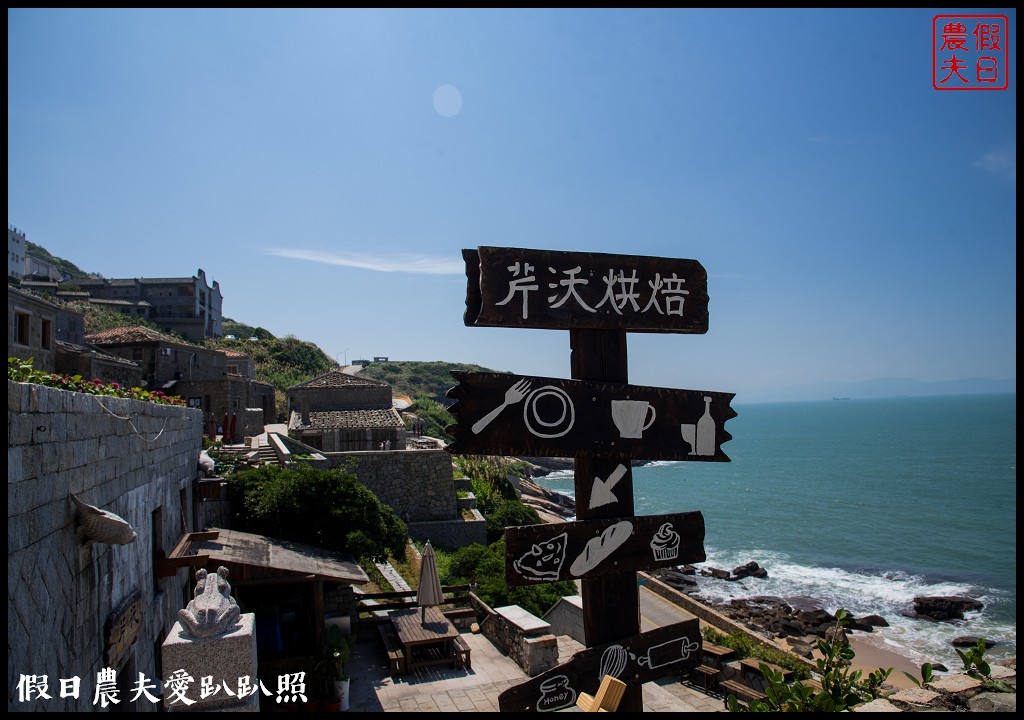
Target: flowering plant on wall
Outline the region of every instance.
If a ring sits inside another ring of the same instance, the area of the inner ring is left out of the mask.
[[[133,399],[169,405],[185,406],[185,401],[181,397],[167,395],[160,391],[150,391],[139,388],[123,388],[116,382],[107,384],[98,379],[86,380],[80,375],[71,376],[44,372],[33,368],[32,359],[24,360],[19,358],[9,357],[8,368],[8,380],[31,383],[77,392]]]

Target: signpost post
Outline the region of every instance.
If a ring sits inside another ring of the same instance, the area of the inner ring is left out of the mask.
[[[569,663],[500,695],[501,710],[555,710],[579,692],[593,692],[606,671],[629,685],[618,710],[642,712],[642,683],[697,663],[701,642],[696,620],[641,635],[635,570],[704,560],[704,521],[700,512],[634,518],[631,458],[728,462],[720,446],[731,438],[723,424],[736,414],[729,405],[733,394],[628,386],[626,331],[698,334],[708,330],[707,272],[696,260],[485,247],[463,251],[467,276],[466,325],[569,330],[571,380],[481,373],[453,373],[459,384],[448,392],[457,424],[445,429],[455,439],[446,449],[455,454],[515,454],[533,456],[574,456],[577,523],[506,529],[506,581],[513,585],[573,578],[581,579],[586,650]],[[628,672],[628,661],[647,657],[646,672]],[[595,651],[603,647],[614,661],[599,664]]]

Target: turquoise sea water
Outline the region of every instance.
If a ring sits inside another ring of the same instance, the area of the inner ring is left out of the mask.
[[[1016,653],[1016,394],[1006,394],[735,405],[738,415],[725,426],[734,438],[722,446],[731,463],[661,462],[634,469],[634,496],[637,515],[700,510],[706,522],[707,566],[729,569],[753,559],[768,570],[769,579],[726,582],[701,578],[701,593],[716,600],[756,595],[816,597],[829,611],[842,606],[857,615],[879,613],[893,625],[865,638],[922,662],[943,662],[952,669],[961,665],[949,642],[958,635],[979,635],[1001,643],[990,654],[991,658]],[[964,595],[984,601],[984,609],[957,623],[932,623],[903,617],[917,595]],[[546,487],[573,494],[571,472],[539,479]]]

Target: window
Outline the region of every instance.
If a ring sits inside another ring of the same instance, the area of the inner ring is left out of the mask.
[[[52,322],[48,319],[42,319],[42,326],[41,345],[43,349],[51,350],[53,345],[52,338]]]
[[[29,345],[30,325],[31,316],[26,313],[15,312],[15,318],[13,342],[23,345]]]

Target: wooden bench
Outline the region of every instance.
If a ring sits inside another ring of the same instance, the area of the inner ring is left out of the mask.
[[[719,690],[725,695],[734,695],[742,704],[748,704],[754,700],[764,700],[768,697],[763,693],[741,683],[731,680],[723,680],[719,682]]]
[[[699,683],[705,692],[712,691],[716,689],[718,682],[718,678],[721,672],[719,669],[705,665],[700,665],[692,670],[690,676],[691,681],[695,684]]]
[[[453,643],[456,655],[457,667],[462,668],[471,668],[471,649],[465,640],[460,636],[454,639]]]
[[[383,623],[378,626],[388,657],[392,674],[401,674],[405,672],[405,654],[393,626],[389,623]]]
[[[586,712],[614,712],[620,703],[626,688],[626,684],[610,675],[605,675],[595,696],[591,696],[586,693],[580,693],[576,702],[577,707]]]

